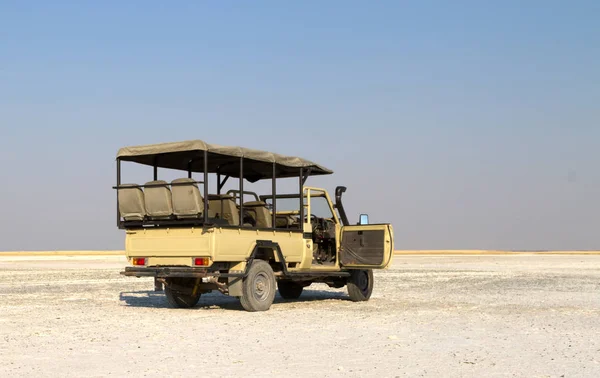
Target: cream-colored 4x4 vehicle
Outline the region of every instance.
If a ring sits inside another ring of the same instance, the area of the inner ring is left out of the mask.
[[[394,248],[392,226],[388,224],[368,224],[368,217],[363,214],[357,224],[350,225],[341,201],[345,187],[336,187],[334,205],[326,190],[304,185],[309,176],[332,174],[330,170],[304,159],[244,148],[213,145],[199,140],[120,148],[117,158],[117,226],[125,232],[125,249],[129,264],[121,274],[138,277],[154,277],[156,282],[162,284],[169,304],[175,307],[187,308],[195,306],[202,294],[217,290],[224,294],[240,298],[242,307],[249,311],[264,311],[270,308],[277,290],[284,299],[298,298],[306,286],[319,281],[337,289],[346,286],[351,301],[367,301],[373,290],[373,269],[384,269],[390,264]],[[121,183],[121,166],[125,161],[154,167],[154,179],[142,185]],[[279,195],[276,185],[286,179],[297,178],[297,193]],[[187,176],[167,182],[158,178],[158,168],[185,172]],[[239,185],[223,194],[224,185],[230,178],[238,180]],[[245,188],[251,185],[266,188],[270,193],[260,195]],[[194,173],[201,174],[201,182],[193,178]],[[210,195],[209,188],[217,192]]]

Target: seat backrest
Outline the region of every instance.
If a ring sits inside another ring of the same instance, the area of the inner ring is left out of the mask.
[[[271,213],[267,207],[265,202],[259,201],[253,201],[251,202],[244,203],[244,209],[248,210],[248,213],[253,217],[256,222],[256,227],[261,228],[272,228],[272,218]]]
[[[226,194],[222,195],[208,195],[209,205],[209,218],[220,218],[226,220],[231,225],[239,226],[239,211],[234,201],[232,196]]]
[[[166,181],[160,180],[147,182],[145,185],[164,185],[162,186],[147,186],[144,191],[145,193],[145,205],[148,216],[153,219],[165,219],[170,217],[173,213],[172,197],[171,190],[165,185],[168,185]]]
[[[141,188],[138,187],[134,184],[122,184],[118,190],[119,211],[124,220],[128,221],[137,220],[142,221],[147,214],[144,201],[144,193]]]
[[[294,225],[296,221],[295,217],[293,214],[289,214],[283,213],[285,214],[277,214],[276,219],[276,227],[279,228],[292,228]]]
[[[289,226],[289,222],[287,216],[279,215],[276,218],[276,227],[279,228],[288,228]]]
[[[204,208],[204,202],[197,185],[193,179],[189,178],[180,178],[172,181],[171,190],[172,194],[173,214],[178,218],[198,218],[202,215]]]

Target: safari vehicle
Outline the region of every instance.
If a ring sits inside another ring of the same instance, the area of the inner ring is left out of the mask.
[[[346,187],[336,187],[334,204],[326,190],[305,185],[308,177],[332,174],[331,170],[304,159],[245,148],[213,145],[199,140],[127,147],[118,150],[117,160],[117,227],[125,232],[125,249],[129,265],[120,273],[126,276],[151,277],[162,283],[168,303],[173,307],[188,308],[196,305],[201,295],[215,290],[240,299],[242,307],[248,311],[264,311],[269,309],[274,299],[276,288],[284,299],[298,298],[305,287],[318,282],[337,288],[346,286],[351,301],[367,301],[373,290],[373,269],[385,269],[391,261],[394,248],[392,224],[368,224],[368,217],[364,213],[357,224],[350,224],[341,201]],[[154,179],[142,185],[121,183],[121,166],[124,161],[154,167]],[[167,182],[158,178],[158,168],[186,172],[188,176]],[[276,185],[286,178],[299,190],[295,193],[278,194]],[[262,194],[246,190],[247,185],[261,185],[271,192]],[[223,188],[230,178],[238,179],[238,185],[223,194]],[[201,182],[193,178],[194,173],[202,174]],[[216,193],[209,194],[209,179]]]

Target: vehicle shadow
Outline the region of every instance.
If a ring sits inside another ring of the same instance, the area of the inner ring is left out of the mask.
[[[127,307],[160,308],[170,308],[163,291],[146,290],[144,291],[139,291],[121,292],[118,299]],[[202,295],[199,302],[193,309],[204,309],[208,310],[213,309],[243,311],[241,304],[237,298],[227,296],[217,292]],[[281,304],[298,303],[330,300],[349,301],[349,297],[344,292],[333,292],[314,290],[304,290],[299,299],[284,299],[277,293],[274,299],[273,305]]]

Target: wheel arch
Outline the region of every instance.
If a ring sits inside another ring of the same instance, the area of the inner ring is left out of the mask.
[[[281,272],[285,275],[287,275],[287,265],[279,244],[270,240],[257,240],[253,250],[247,262],[245,274],[247,274],[251,264],[256,259],[267,261],[275,272]]]

